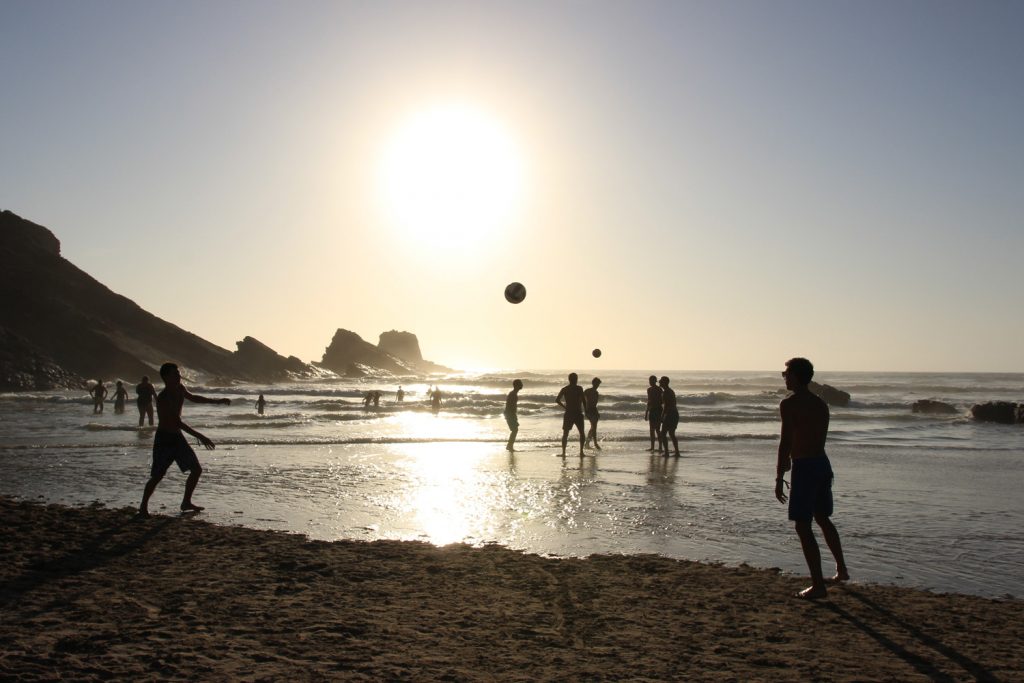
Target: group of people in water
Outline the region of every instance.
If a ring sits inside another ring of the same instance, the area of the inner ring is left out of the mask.
[[[808,389],[815,369],[805,357],[788,360],[782,375],[791,394],[780,403],[781,427],[774,492],[779,503],[788,503],[788,517],[794,524],[813,583],[795,596],[809,601],[827,596],[828,583],[847,581],[849,577],[838,531],[831,520],[833,509],[832,489],[833,473],[825,448],[830,416],[827,404]],[[209,451],[215,448],[213,441],[185,423],[181,417],[184,401],[229,405],[229,398],[213,399],[194,394],[185,389],[177,364],[165,363],[159,370],[166,387],[158,395],[146,377],[137,387],[141,426],[146,405],[152,423],[152,400],[155,395],[158,423],[154,440],[150,477],[145,486],[139,514],[147,517],[149,499],[171,465],[175,464],[188,475],[180,508],[184,512],[197,512],[204,509],[192,502],[192,496],[202,472],[197,456],[184,437],[185,433],[192,435]],[[578,385],[578,374],[571,373],[555,400],[564,411],[561,455],[565,456],[569,432],[575,427],[579,433],[580,455],[591,443],[600,451],[597,434],[600,378],[594,378],[586,391]],[[645,417],[650,426],[652,452],[659,448],[667,457],[669,439],[673,444],[675,456],[679,454],[675,431],[679,421],[679,412],[669,378],[664,376],[659,379],[652,375],[649,379]],[[510,432],[506,448],[512,453],[518,429],[518,398],[524,382],[517,378],[506,398],[504,413]],[[812,521],[818,525],[836,562],[836,572],[828,582],[824,578],[819,547],[812,530]],[[440,408],[440,390],[435,386],[429,393],[432,407]],[[584,434],[584,419],[590,420],[590,429]],[[93,389],[93,397],[106,392]],[[791,474],[789,483],[784,479],[787,472]]]
[[[137,406],[139,411],[139,427],[144,426],[144,421],[148,416],[148,424],[152,427],[154,419],[153,403],[156,396],[156,389],[150,381],[148,376],[144,376],[135,389]],[[109,393],[103,380],[99,380],[90,390],[89,394],[93,401],[93,414],[100,414],[104,413],[104,404]],[[126,402],[129,397],[127,389],[122,381],[118,380],[114,392],[114,408],[115,414],[124,414]]]

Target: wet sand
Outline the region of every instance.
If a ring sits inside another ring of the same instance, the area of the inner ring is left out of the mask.
[[[653,680],[1024,681],[1024,604],[1019,600],[998,600],[855,583],[832,589],[829,599],[810,604],[791,597],[807,580],[770,570],[732,568],[647,556],[596,556],[586,559],[548,559],[495,547],[435,546],[406,542],[308,541],[304,536],[208,524],[199,516],[158,515],[138,520],[131,509],[79,508],[0,501],[0,680],[282,680]]]

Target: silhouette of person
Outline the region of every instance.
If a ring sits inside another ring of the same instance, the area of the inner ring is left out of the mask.
[[[401,385],[400,384],[396,392],[396,402],[400,403],[404,401],[404,397],[405,393]]]
[[[562,388],[556,398],[556,403],[565,410],[563,418],[563,433],[561,442],[562,448],[561,456],[565,457],[569,431],[575,426],[579,432],[580,456],[584,455],[584,391],[578,384],[578,375],[571,372],[568,376],[569,384]]]
[[[189,472],[180,509],[184,511],[200,512],[203,508],[192,503],[191,497],[203,470],[195,453],[184,437],[185,432],[195,437],[208,450],[215,449],[215,444],[209,438],[187,425],[180,417],[185,399],[197,403],[230,405],[230,398],[213,399],[191,393],[184,387],[177,364],[167,362],[159,370],[166,387],[158,395],[156,400],[158,419],[158,424],[154,439],[152,462],[150,479],[146,483],[139,511],[139,516],[148,516],[148,502],[157,485],[161,480],[172,463],[177,463],[182,472]]]
[[[372,397],[372,403],[374,407],[379,407],[379,403],[382,393],[382,392],[378,390],[371,391]]]
[[[437,414],[440,410],[441,406],[442,394],[437,384],[430,393],[431,409],[433,413]]]
[[[675,432],[679,422],[679,415],[675,392],[669,388],[670,379],[666,376],[662,376],[659,381],[662,392],[662,423],[659,435],[664,455],[668,457],[668,440],[670,436],[675,450],[673,455],[680,456],[677,439]]]
[[[144,418],[148,416],[149,427],[153,425],[154,416],[153,403],[156,396],[156,390],[153,384],[151,384],[148,376],[143,376],[140,383],[136,386],[135,390],[137,395],[137,405],[139,412],[139,428],[143,427]]]
[[[519,392],[523,387],[523,382],[519,379],[513,380],[513,389],[507,395],[503,414],[510,430],[510,435],[507,442],[506,451],[514,452],[514,445],[518,430],[519,425],[518,418],[518,396]]]
[[[808,359],[796,357],[785,363],[787,370],[782,372],[788,390],[794,392],[780,403],[781,432],[776,473],[775,496],[782,503],[787,503],[787,497],[783,490],[785,472],[792,469],[790,494],[788,498],[788,518],[793,521],[811,577],[812,585],[796,594],[798,598],[811,600],[823,597],[828,593],[823,576],[820,550],[811,525],[812,518],[817,523],[835,560],[837,568],[832,581],[847,581],[849,577],[838,532],[830,518],[833,512],[832,484],[833,472],[825,448],[830,415],[827,404],[807,388],[814,374],[813,364]]]
[[[363,403],[364,407],[369,407],[373,399],[373,391],[366,391],[363,398]]]
[[[597,437],[597,424],[600,417],[597,407],[599,399],[598,387],[600,386],[601,380],[595,377],[592,381],[592,387],[585,390],[584,395],[585,415],[590,424],[590,428],[587,434],[585,445],[588,447],[593,439],[594,449],[601,450]]]
[[[91,393],[94,400],[94,414],[99,413],[103,413],[104,407],[104,402],[108,392],[104,385],[103,380],[99,380],[93,389]]]
[[[122,381],[118,380],[116,383],[116,387],[114,395],[115,402],[114,403],[115,414],[123,414],[125,410],[125,402],[128,397],[128,393]]]
[[[265,409],[267,402],[265,398],[263,393],[260,393],[258,398],[255,404],[255,406],[259,415],[264,415]]]
[[[644,418],[649,424],[650,441],[651,445],[648,451],[655,452],[662,452],[660,435],[663,401],[662,391],[658,384],[658,379],[654,374],[649,377],[649,386],[647,390],[647,403]]]

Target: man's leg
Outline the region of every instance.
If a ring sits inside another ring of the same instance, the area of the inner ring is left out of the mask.
[[[163,475],[162,474],[158,476],[152,476],[148,481],[144,489],[144,494],[140,505],[139,512],[140,516],[148,516],[148,502],[157,485],[162,479]]]
[[[185,491],[181,507],[181,511],[200,511],[205,508],[195,505],[191,501],[192,494],[198,482],[200,476],[202,472],[202,468],[196,463],[190,471],[185,486]]]
[[[675,433],[675,429],[671,429],[669,432],[674,449],[674,455],[678,456],[680,454],[678,444],[677,438]],[[666,443],[666,449],[667,447],[667,441]]]
[[[561,442],[562,451],[561,454],[564,457],[566,453],[568,434],[570,430],[569,428],[563,428],[563,434]]]
[[[580,454],[582,457],[584,454],[584,447],[585,441],[584,424],[581,418],[577,423],[576,427],[578,431],[579,436]]]
[[[831,581],[845,581],[849,580],[849,573],[844,558],[839,535],[835,526],[831,521],[829,517],[822,515],[815,515],[815,520],[821,529],[826,543],[835,559],[837,567],[836,574],[832,577]]]
[[[510,451],[514,450],[514,444],[518,431],[518,427],[513,427],[515,428],[511,428],[510,435],[508,440],[506,449]]]
[[[812,586],[800,592],[798,596],[807,599],[813,599],[824,597],[828,591],[824,582],[821,565],[820,549],[813,534],[810,520],[795,522],[795,529],[800,540],[803,552],[812,580]]]

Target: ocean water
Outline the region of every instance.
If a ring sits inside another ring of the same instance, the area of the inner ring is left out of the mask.
[[[445,398],[439,415],[430,413],[425,378],[404,378],[405,402],[395,403],[397,383],[371,379],[258,386],[209,387],[190,383],[196,394],[233,398],[232,406],[185,405],[184,420],[217,442],[214,452],[195,447],[206,470],[195,495],[209,521],[302,533],[318,539],[413,539],[436,543],[497,544],[552,556],[584,556],[595,553],[655,553],[670,557],[769,567],[805,575],[806,568],[785,509],[773,496],[779,401],[786,395],[779,372],[669,372],[681,407],[680,458],[651,455],[644,412],[646,373],[602,372],[600,449],[580,459],[570,434],[569,457],[560,458],[561,412],[553,401],[566,372],[515,372],[436,377]],[[854,579],[989,596],[1024,595],[1024,426],[977,423],[968,416],[971,404],[992,400],[1024,401],[1024,374],[822,373],[816,379],[850,392],[849,407],[833,407],[828,449],[835,472],[835,517]],[[84,391],[0,394],[0,494],[30,500],[137,507],[149,466],[153,429],[140,429],[133,399],[123,415],[114,415],[112,402],[96,416]],[[503,450],[508,430],[500,413],[514,377],[526,383],[519,400],[520,430],[515,454]],[[153,512],[176,514],[185,476],[172,467],[150,503]],[[956,405],[953,415],[914,415],[910,404],[925,397]],[[362,394],[371,389],[384,391],[379,408],[364,408]],[[265,416],[257,415],[254,406],[259,391],[269,400]],[[822,543],[826,572],[831,570],[829,554]]]

